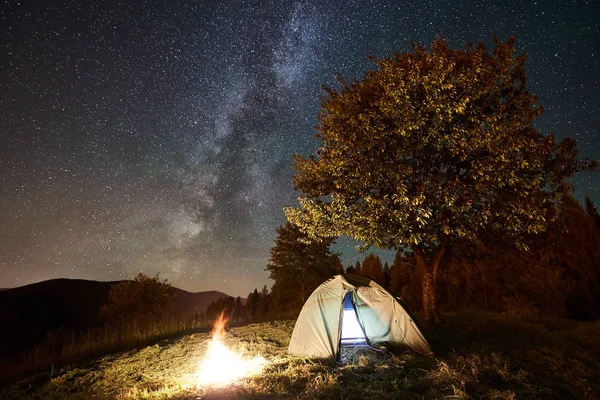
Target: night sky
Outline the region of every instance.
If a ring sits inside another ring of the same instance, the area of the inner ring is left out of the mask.
[[[141,271],[168,279],[173,285],[190,291],[219,290],[232,295],[244,295],[269,283],[265,269],[277,227],[286,221],[281,207],[297,204],[291,181],[293,153],[308,155],[316,150],[315,128],[323,85],[333,85],[337,75],[352,81],[374,66],[365,55],[380,57],[409,50],[409,42],[429,45],[436,36],[449,39],[451,47],[463,49],[466,40],[491,42],[492,34],[503,40],[515,35],[518,52],[528,52],[528,87],[546,111],[535,124],[543,132],[576,138],[583,157],[600,158],[600,3],[596,1],[483,1],[476,5],[464,0],[410,1],[126,1],[5,1],[0,7],[0,287],[13,287],[47,279],[63,277],[102,280],[130,279]],[[574,180],[579,200],[586,194],[600,207],[600,173],[582,173]],[[360,258],[352,242],[344,239],[337,247],[346,266]]]

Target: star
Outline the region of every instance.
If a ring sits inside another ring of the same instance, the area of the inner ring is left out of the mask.
[[[118,3],[112,2],[32,4],[6,1],[0,8],[0,108],[0,241],[0,287],[13,287],[42,280],[61,277],[107,280],[131,278],[141,271],[152,276],[159,272],[175,286],[191,291],[216,290],[241,296],[270,283],[265,269],[278,227],[286,222],[282,207],[296,204],[298,195],[292,186],[293,154],[314,154],[319,144],[315,136],[323,85],[334,86],[339,75],[350,83],[375,66],[366,56],[383,57],[410,50],[410,42],[428,45],[438,36],[448,39],[452,47],[461,48],[467,43],[515,36],[518,50],[528,53],[528,87],[546,111],[537,121],[540,131],[578,139],[581,157],[599,158],[599,55],[600,17],[593,1],[567,4],[558,1],[501,3],[488,0],[469,5],[462,1],[397,1],[353,0],[341,4],[331,1],[226,1],[220,2],[178,0],[165,2]],[[598,172],[582,174],[573,180],[578,200],[586,195],[600,205],[600,178]],[[356,243],[342,238],[336,248],[347,266],[365,257],[354,250]],[[381,252],[384,261],[392,262],[392,252]]]

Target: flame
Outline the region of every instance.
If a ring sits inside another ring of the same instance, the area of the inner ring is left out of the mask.
[[[267,362],[263,357],[259,356],[251,358],[245,358],[243,353],[233,351],[227,348],[223,342],[225,335],[225,327],[228,321],[223,311],[214,323],[212,331],[212,338],[209,342],[207,352],[199,367],[197,375],[199,381],[201,385],[210,386],[224,386],[240,379],[260,373]]]

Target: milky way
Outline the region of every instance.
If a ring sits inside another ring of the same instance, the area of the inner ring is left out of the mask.
[[[61,2],[37,3],[6,1],[0,7],[0,287],[11,287],[57,277],[109,280],[130,278],[140,271],[168,279],[173,285],[192,291],[216,289],[240,296],[269,283],[265,270],[276,227],[285,222],[282,208],[297,201],[291,181],[293,153],[308,155],[316,150],[315,128],[323,85],[335,85],[337,76],[356,80],[374,66],[365,55],[384,56],[408,50],[410,42],[429,44],[437,36],[449,39],[451,47],[463,47],[465,42],[516,36],[518,50],[529,53],[527,85],[547,112],[536,122],[540,130],[578,139],[582,156],[600,159],[600,95],[599,13],[596,2],[523,1],[505,2],[486,1],[469,6],[463,1],[345,1],[201,1]],[[600,178],[596,171],[575,178],[579,199],[586,194],[600,207]],[[347,266],[358,258],[351,241],[344,240],[336,247]]]

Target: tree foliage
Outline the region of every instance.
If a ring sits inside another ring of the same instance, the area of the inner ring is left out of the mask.
[[[508,236],[491,233],[481,234],[477,241],[461,242],[454,245],[448,257],[448,269],[442,277],[441,285],[445,287],[442,303],[452,308],[468,305],[475,305],[523,316],[546,314],[582,319],[598,318],[600,286],[600,234],[596,231],[594,221],[574,198],[566,195],[557,208],[557,216],[544,233],[523,238],[530,251],[525,253],[515,248]]]
[[[600,216],[598,212],[596,207],[590,198],[586,195],[585,198],[585,207],[586,211],[588,214],[593,220],[595,224],[597,230],[600,232]]]
[[[309,159],[296,155],[294,185],[305,194],[299,198],[300,208],[286,208],[286,216],[311,238],[349,236],[370,245],[386,248],[411,247],[423,280],[423,304],[427,318],[436,318],[435,289],[441,260],[449,244],[462,237],[472,238],[482,231],[493,229],[509,234],[518,244],[523,234],[541,232],[547,227],[548,211],[566,189],[565,179],[590,164],[576,162],[576,143],[569,139],[557,142],[552,135],[542,135],[532,125],[543,110],[535,105],[535,97],[526,90],[525,55],[516,55],[513,38],[506,43],[495,40],[491,52],[482,42],[475,46],[468,43],[465,50],[451,50],[445,41],[436,39],[430,50],[414,45],[413,51],[376,61],[377,69],[367,73],[363,79],[350,84],[342,82],[341,90],[327,88],[317,133],[323,144]]]
[[[419,309],[420,305],[415,300],[420,296],[420,281],[415,273],[415,266],[413,253],[404,249],[398,249],[389,272],[389,289],[391,293],[398,297],[414,309]]]
[[[231,316],[233,310],[236,302],[236,298],[230,296],[226,296],[213,301],[208,306],[205,311],[201,314],[200,319],[202,322],[211,324],[223,313],[227,317]]]
[[[370,278],[382,285],[386,286],[385,277],[383,269],[381,259],[373,253],[368,254],[362,263],[361,274]]]
[[[124,281],[116,284],[111,287],[109,293],[109,299],[107,304],[101,308],[100,313],[103,318],[110,320],[120,319],[123,320],[135,320],[151,318],[161,319],[166,313],[171,312],[174,305],[174,293],[173,289],[166,279],[161,281],[158,274],[152,278],[140,272],[132,281]]]
[[[258,322],[263,321],[267,319],[269,315],[269,311],[270,295],[265,284],[261,292],[256,289],[248,295],[246,306],[247,311],[250,321],[254,322]]]
[[[391,268],[387,262],[385,262],[383,266],[383,273],[384,279],[382,285],[387,288],[389,288],[389,287]]]
[[[347,267],[345,272],[349,274],[351,273],[356,274],[361,274],[361,268],[362,270],[361,264],[359,260],[357,260],[355,264]]]
[[[299,310],[312,292],[317,286],[334,275],[342,272],[342,264],[337,255],[332,253],[329,248],[333,241],[330,237],[318,242],[307,243],[305,234],[292,224],[288,223],[278,228],[275,243],[270,252],[270,260],[266,270],[270,272],[270,278],[275,281],[271,293],[272,297],[271,305],[283,312],[288,311],[292,314]]]

